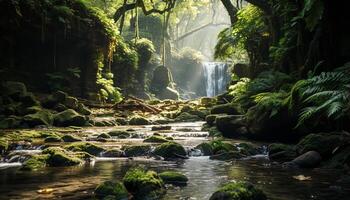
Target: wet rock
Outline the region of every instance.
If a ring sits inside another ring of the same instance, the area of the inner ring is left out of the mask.
[[[0,123],[0,129],[4,129],[17,128],[21,127],[22,119],[20,117],[14,116],[10,116],[6,118],[1,120]]]
[[[121,117],[116,117],[115,120],[119,125],[127,125],[128,123],[126,119]]]
[[[54,125],[59,126],[82,126],[86,124],[87,123],[87,119],[83,116],[79,114],[75,111],[71,109],[67,109],[69,110],[66,110],[54,115]]]
[[[47,108],[54,108],[55,106],[55,105],[59,104],[63,105],[65,101],[65,100],[68,96],[65,92],[59,91],[57,91],[51,95],[47,96],[42,102],[43,106]]]
[[[205,107],[209,107],[215,104],[216,103],[216,99],[215,98],[203,97],[200,99],[200,104],[204,106]]]
[[[251,183],[245,182],[233,182],[224,185],[217,190],[210,198],[210,200],[266,200],[267,198],[265,194],[261,190],[254,187]]]
[[[149,122],[146,118],[140,117],[134,117],[130,119],[129,124],[130,125],[147,125],[151,124],[150,121]]]
[[[161,99],[165,99],[178,100],[179,98],[179,94],[177,90],[176,92],[176,90],[169,87],[167,87],[158,91],[156,96]]]
[[[222,141],[223,140],[214,140],[209,143],[212,146],[213,150],[213,154],[217,154],[219,152],[226,152],[237,151],[238,153],[239,149],[237,147],[230,143]]]
[[[163,181],[166,184],[170,184],[178,186],[183,186],[187,185],[188,179],[185,175],[179,172],[171,171],[166,171],[161,173],[160,172],[159,176]]]
[[[82,139],[76,136],[70,135],[65,135],[61,137],[64,142],[75,142],[82,141]]]
[[[33,156],[24,162],[21,168],[21,170],[30,171],[35,171],[40,169],[46,166],[46,161],[48,157],[48,155],[33,155]]]
[[[85,115],[89,115],[93,112],[83,104],[82,103],[78,103],[78,106],[77,111],[82,114]]]
[[[66,146],[65,149],[72,151],[79,151],[86,152],[92,155],[97,156],[102,152],[106,150],[105,149],[92,143],[88,142],[76,142]]]
[[[130,157],[145,156],[149,155],[149,154],[151,150],[151,146],[149,145],[140,145],[136,146],[128,146],[121,148],[124,150],[125,156]]]
[[[210,159],[215,160],[228,161],[238,159],[240,159],[244,157],[244,155],[237,151],[228,151],[230,152],[224,151],[219,151],[215,154],[210,156]]]
[[[177,143],[173,142],[166,142],[156,147],[156,148],[154,151],[155,154],[164,158],[164,159],[185,158],[186,158],[187,154],[184,148],[184,147]]]
[[[151,130],[153,131],[166,130],[171,130],[171,126],[152,126]]]
[[[30,106],[32,107],[27,107],[23,108],[22,113],[21,111],[21,115],[25,115],[32,114],[36,113],[42,110],[43,109],[39,106]]]
[[[202,143],[196,146],[195,149],[199,149],[202,153],[205,156],[209,156],[213,154],[213,148],[209,143],[205,142],[203,143]]]
[[[47,154],[49,155],[46,160],[47,165],[52,167],[71,166],[78,165],[82,163],[82,160],[78,158],[73,155],[68,155],[68,154],[64,149],[57,147],[49,147],[43,151],[43,154]]]
[[[44,125],[49,126],[53,124],[53,114],[46,110],[42,110],[37,112],[34,114],[25,115],[23,119],[25,123],[27,123],[30,127],[34,127],[38,125]]]
[[[64,101],[64,105],[68,107],[69,108],[76,110],[78,109],[79,105],[78,106],[78,101],[75,97],[67,96]]]
[[[206,121],[208,125],[213,126],[215,123],[216,117],[221,115],[213,114],[209,114],[211,115],[207,115],[205,119],[205,121]]]
[[[105,198],[116,200],[127,200],[128,198],[128,192],[124,186],[123,183],[119,182],[116,182],[106,181],[97,186],[94,192],[96,198],[99,199],[107,199]]]
[[[240,135],[240,131],[239,129],[245,126],[245,119],[243,115],[226,115],[222,116],[217,116],[215,122],[216,126],[220,132],[222,132],[224,137],[232,138],[235,137],[242,136]]]
[[[318,166],[322,160],[322,158],[320,154],[318,152],[314,151],[309,151],[299,156],[290,162],[290,164],[295,165],[301,168],[313,168]],[[288,163],[284,163],[284,165],[288,164],[289,165]]]
[[[107,133],[107,134],[113,137],[115,137],[121,139],[129,138],[131,135],[131,133],[127,131],[123,130],[113,130]]]
[[[239,148],[239,152],[243,154],[243,155],[250,156],[258,154],[259,152],[255,146],[251,144],[247,143],[240,143],[236,146]]]
[[[154,136],[151,136],[145,139],[143,142],[154,143],[162,143],[169,142],[169,140],[162,136],[152,135]]]
[[[319,134],[310,134],[303,138],[297,145],[298,149],[297,149],[300,154],[305,153],[309,151],[316,151],[320,153],[323,158],[329,158],[332,154],[332,153],[335,149],[336,148],[341,146],[350,138],[346,139],[341,133],[321,133]]]
[[[221,114],[234,115],[238,115],[240,114],[237,109],[233,104],[229,103],[225,104],[223,104],[214,106],[210,111],[210,114]]]
[[[64,141],[60,138],[62,137],[56,136],[50,136],[46,138],[45,137],[44,142],[47,143],[61,142]]]
[[[268,146],[268,152],[269,150],[268,156],[269,154],[269,159],[274,161],[283,162],[290,161],[297,157],[297,153],[295,147],[291,145],[289,145],[278,143],[273,143]]]
[[[135,199],[160,199],[160,198],[165,192],[164,188],[164,184],[163,182],[157,174],[156,172],[152,171],[146,171],[140,168],[133,168],[135,169],[130,169],[125,175],[123,179],[123,182],[128,191],[132,194]]]
[[[177,122],[189,122],[202,121],[202,117],[201,119],[199,116],[191,114],[187,112],[182,112],[181,114],[177,116],[174,120]]]
[[[217,127],[213,126],[215,127],[211,127],[207,130],[209,134],[209,136],[216,137],[222,137],[222,132],[217,129]]]
[[[123,155],[123,151],[122,151],[118,149],[111,149],[109,150],[108,150],[102,153],[102,157],[122,157]]]
[[[101,138],[108,139],[112,137],[108,134],[106,133],[102,133],[98,135],[97,138]]]

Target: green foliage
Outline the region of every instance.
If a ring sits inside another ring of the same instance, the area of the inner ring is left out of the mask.
[[[281,111],[282,108],[286,107],[285,97],[286,98],[288,94],[288,93],[287,93],[283,91],[279,92],[272,92],[260,93],[254,96],[254,100],[256,104],[256,112],[264,113],[269,112],[269,117],[271,118]]]
[[[346,63],[342,68],[338,68],[331,72],[322,72],[320,75],[312,77],[308,79],[300,81],[296,84],[291,92],[290,96],[294,97],[297,95],[300,99],[305,107],[301,111],[297,127],[303,124],[307,121],[317,116],[320,117],[325,117],[331,120],[337,120],[344,117],[349,116],[348,112],[350,109],[350,63]]]
[[[311,31],[313,31],[316,26],[322,18],[324,9],[324,5],[322,0],[304,0],[304,6],[301,12],[300,13],[294,20],[302,19],[305,21],[306,25],[307,28]]]
[[[138,59],[140,66],[141,67],[145,67],[152,57],[152,56],[155,52],[155,48],[152,41],[149,40],[145,38],[141,38],[139,39],[135,39],[131,41],[135,49],[138,54]]]
[[[215,48],[215,58],[224,60],[225,59],[231,58],[234,56],[239,57],[247,51],[247,52],[251,51],[252,44],[259,43],[262,37],[268,36],[267,27],[264,22],[263,16],[263,12],[258,8],[252,5],[248,5],[239,11],[237,15],[237,21],[232,27],[225,29],[221,31],[218,37],[218,42]]]

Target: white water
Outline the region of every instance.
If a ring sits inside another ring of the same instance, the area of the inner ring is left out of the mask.
[[[203,66],[204,74],[206,81],[206,94],[208,97],[212,97],[217,95],[225,91],[228,80],[227,77],[228,74],[227,69],[227,65],[226,63],[216,62],[203,62],[202,64]]]

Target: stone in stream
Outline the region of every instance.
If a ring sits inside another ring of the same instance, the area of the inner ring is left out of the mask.
[[[216,126],[221,133],[222,131],[223,136],[226,137],[231,138],[236,137],[242,135],[240,128],[241,128],[245,126],[245,120],[243,115],[220,115],[222,116],[217,116],[215,122]]]
[[[123,155],[123,151],[122,151],[118,149],[110,149],[102,153],[102,157],[122,157]]]
[[[106,133],[102,133],[98,135],[97,138],[99,139],[103,138],[104,139],[108,139],[112,137],[108,134]]]
[[[156,147],[156,148],[153,153],[164,158],[165,159],[174,159],[178,158],[183,159],[187,158],[187,154],[186,151],[183,146],[177,143],[173,142],[166,142]]]
[[[102,152],[106,150],[105,149],[92,143],[88,142],[76,142],[69,145],[65,146],[65,149],[72,151],[76,151],[75,152],[79,151],[86,152],[92,155],[97,156]]]
[[[128,200],[128,192],[122,182],[118,182],[106,181],[97,186],[94,192],[96,198],[99,199],[104,199],[123,200]]]
[[[40,169],[46,166],[46,161],[48,157],[48,155],[34,155],[29,158],[29,159],[25,161],[20,169],[26,171],[35,171]]]
[[[59,147],[50,147],[41,152],[44,154],[48,154],[48,156],[46,160],[46,164],[49,166],[53,167],[70,166],[78,165],[82,163],[83,161],[73,155],[68,155],[68,152],[67,152],[63,149]]]
[[[166,184],[171,184],[177,186],[183,186],[187,185],[188,179],[185,175],[179,172],[173,171],[166,171],[161,173],[160,172],[159,176],[163,181]]]
[[[221,114],[234,115],[238,115],[240,114],[237,109],[236,106],[230,103],[226,103],[228,104],[223,104],[214,106],[210,111],[210,114]]]
[[[63,142],[62,138],[58,136],[50,136],[44,139],[45,144],[46,143],[62,142]]]
[[[213,154],[213,148],[209,143],[205,142],[203,143],[202,143],[196,146],[195,149],[199,149],[202,153],[205,156],[209,156]]]
[[[30,127],[34,127],[38,125],[44,125],[49,126],[53,124],[54,117],[53,117],[52,113],[46,110],[41,110],[33,114],[29,114],[25,116],[24,117],[23,119],[25,123],[29,125]]]
[[[65,135],[60,138],[65,142],[75,142],[82,141],[82,139],[76,136],[70,135]]]
[[[151,136],[145,139],[143,142],[154,143],[162,143],[169,142],[169,140],[162,136],[156,135],[152,135],[154,136]]]
[[[120,130],[113,130],[107,133],[107,134],[113,137],[115,137],[121,139],[129,138],[131,135],[130,131]]]
[[[130,169],[125,175],[123,179],[123,181],[124,185],[129,192],[133,195],[134,199],[140,200],[143,199],[160,199],[161,196],[165,194],[164,184],[162,180],[155,171],[147,171],[143,169],[139,168],[133,168],[135,169]]]
[[[174,121],[179,122],[192,122],[201,121],[204,120],[200,117],[196,115],[191,114],[187,112],[183,112],[175,118]]]
[[[210,198],[210,200],[266,200],[267,198],[265,194],[261,190],[256,188],[255,186],[250,183],[246,182],[231,182],[233,183],[228,183],[219,188]]]
[[[312,168],[316,167],[321,163],[322,159],[321,155],[318,152],[314,151],[309,151],[299,156],[293,160],[289,162],[283,163],[283,166],[288,167],[295,168],[293,167],[306,168]]]
[[[270,160],[274,161],[283,162],[290,161],[297,157],[297,153],[295,147],[291,145],[289,145],[278,143],[273,143],[268,146],[268,155]]]
[[[166,130],[171,130],[171,126],[152,126],[151,130],[153,131]]]
[[[141,117],[140,117],[134,116],[136,117],[132,117],[129,122],[129,125],[147,125],[151,124],[151,122],[145,118]]]
[[[139,145],[135,146],[130,146],[122,147],[122,150],[124,150],[125,156],[130,157],[147,156],[149,155],[151,150],[151,146],[149,145]]]
[[[244,155],[237,151],[230,151],[228,152],[224,151],[220,151],[215,154],[210,156],[210,159],[214,160],[229,161],[231,160],[240,159],[244,157]]]
[[[243,154],[243,155],[250,156],[255,155],[259,153],[257,149],[254,145],[247,143],[240,143],[236,146],[239,148],[239,152]]]
[[[63,111],[54,115],[54,125],[59,126],[82,126],[86,124],[87,122],[87,121],[86,117],[82,116],[72,109],[68,109],[68,110]]]

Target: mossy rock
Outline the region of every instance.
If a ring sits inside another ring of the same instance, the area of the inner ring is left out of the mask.
[[[161,156],[166,159],[179,158],[185,158],[187,155],[186,151],[183,146],[177,143],[173,142],[166,142],[156,147],[156,148],[154,151],[155,154],[159,156]]]
[[[112,137],[108,134],[106,133],[102,133],[98,135],[97,138],[99,138],[108,139]]]
[[[44,154],[48,154],[49,155],[46,160],[47,165],[52,167],[71,166],[78,165],[82,163],[82,160],[78,158],[73,155],[68,155],[68,154],[64,149],[57,147],[49,147],[43,151]]]
[[[156,172],[152,171],[147,171],[143,169],[139,168],[133,168],[135,169],[130,169],[125,175],[123,179],[123,182],[128,191],[132,194],[135,199],[159,199],[165,192],[164,188],[164,184],[163,182],[157,174]]]
[[[6,118],[1,120],[0,123],[0,129],[4,129],[17,128],[21,127],[22,121],[23,120],[19,117],[15,116],[10,116]]]
[[[44,140],[45,143],[51,143],[58,142],[62,142],[64,141],[60,138],[62,137],[56,136],[48,136],[50,137],[46,137]]]
[[[31,127],[33,127],[39,125],[44,125],[49,126],[53,124],[53,117],[52,113],[46,110],[42,110],[35,113],[36,114],[31,114],[24,116],[23,120],[24,120],[25,124],[26,123]]]
[[[105,200],[106,198],[107,197],[114,200],[128,200],[128,192],[123,184],[124,183],[118,182],[106,181],[97,186],[94,192],[96,198],[99,199],[103,199]]]
[[[145,139],[143,142],[154,143],[162,143],[169,142],[169,140],[162,136],[152,135],[154,136],[151,136]]]
[[[171,130],[171,126],[152,126],[151,130],[154,131],[167,130]]]
[[[7,139],[5,138],[0,138],[0,155],[7,151],[8,147],[9,144]]]
[[[237,151],[228,151],[230,152],[224,151],[220,151],[215,154],[210,156],[210,159],[214,160],[229,161],[243,158],[244,156],[244,155]]]
[[[43,101],[42,103],[44,107],[49,108],[53,108],[58,104],[64,105],[62,104],[66,101],[65,100],[68,96],[65,92],[59,91],[57,91],[51,95],[47,96]]]
[[[208,125],[213,126],[215,123],[216,117],[220,115],[216,114],[209,114],[211,115],[207,115],[205,119],[205,121],[206,121]]]
[[[75,111],[71,109],[69,109],[64,111],[63,111],[54,115],[54,125],[59,126],[82,126],[86,124],[87,123],[87,119],[83,116],[79,114]]]
[[[200,121],[204,120],[200,117],[196,115],[191,114],[187,112],[181,112],[183,113],[179,113],[181,114],[177,116],[174,120],[177,122],[190,122]]]
[[[123,151],[122,151],[118,149],[110,149],[108,150],[104,152],[103,152],[102,156],[105,157],[122,157],[123,155]]]
[[[116,117],[115,120],[119,125],[127,125],[128,123],[126,119],[121,117]]]
[[[77,111],[82,114],[85,115],[90,115],[92,112],[90,109],[83,104],[81,103],[79,103],[78,106]]]
[[[266,200],[267,198],[265,194],[261,190],[256,188],[251,183],[243,182],[239,182],[235,183],[233,182],[224,185],[217,190],[210,198],[210,200]]]
[[[40,106],[40,103],[32,93],[26,93],[26,94],[20,97],[19,100],[22,104],[23,107]]]
[[[209,136],[216,137],[221,137],[222,136],[222,132],[221,132],[216,128],[218,127],[212,126],[214,127],[210,127],[208,130]]]
[[[30,114],[34,114],[42,110],[43,109],[39,106],[30,106],[32,107],[27,107],[23,108],[23,110],[21,114],[26,115]]]
[[[68,107],[69,108],[76,110],[78,110],[79,105],[78,101],[75,97],[67,96],[64,101],[64,105]]]
[[[332,154],[332,153],[335,149],[336,148],[343,145],[346,140],[340,133],[322,133],[318,134],[310,134],[303,138],[297,145],[298,149],[298,153],[302,154],[307,152],[310,151],[316,151],[320,153],[323,158],[329,158]]]
[[[291,145],[284,144],[278,143],[273,143],[268,146],[268,151],[269,159],[274,161],[283,162],[290,161],[297,157],[297,152],[295,147]]]
[[[27,89],[25,85],[22,83],[20,82],[8,81],[4,83],[3,83],[1,87],[2,91],[2,93],[12,97],[13,98],[17,99],[22,96],[23,96],[27,93]]]
[[[128,146],[121,148],[124,150],[125,156],[130,157],[145,156],[149,155],[149,154],[151,150],[151,146],[149,145],[140,145],[136,146]]]
[[[209,156],[213,154],[213,149],[212,145],[208,144],[210,143],[205,142],[203,143],[202,143],[196,146],[195,149],[199,149],[203,154],[205,156]]]
[[[255,155],[259,153],[255,146],[251,144],[247,143],[240,143],[236,146],[238,147],[240,152],[245,155],[248,156]]]
[[[129,138],[131,136],[130,132],[123,130],[113,130],[107,133],[107,134],[113,137],[118,137],[116,138],[122,139]]]
[[[82,139],[76,136],[70,135],[64,135],[60,138],[65,142],[75,142],[82,141]]]
[[[238,151],[240,150],[237,147],[230,143],[222,141],[223,140],[213,140],[212,142],[211,140],[209,144],[212,146],[213,150],[213,154],[215,154],[219,152],[219,151],[223,152]]]
[[[206,107],[209,107],[216,103],[216,99],[215,98],[203,97],[200,99],[200,104]]]
[[[210,110],[210,114],[221,114],[236,115],[240,114],[237,109],[236,106],[230,103],[226,103],[228,104],[224,104],[213,106],[214,107]]]
[[[129,125],[147,125],[151,124],[150,121],[145,118],[141,117],[132,117],[129,122]]]
[[[46,167],[46,161],[48,157],[48,155],[33,155],[33,156],[24,162],[21,168],[21,170],[28,171],[35,171],[40,169]]]
[[[66,146],[65,149],[72,151],[79,151],[86,152],[92,155],[97,156],[102,152],[106,150],[105,149],[92,143],[86,142],[76,142]]]
[[[183,186],[187,184],[188,180],[188,178],[183,174],[179,172],[171,171],[167,171],[160,173],[159,176],[163,181],[166,184],[170,184],[178,186]]]

